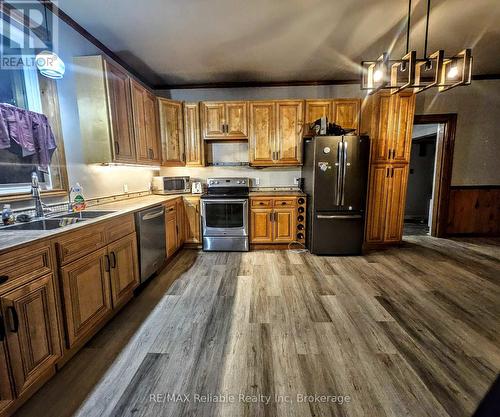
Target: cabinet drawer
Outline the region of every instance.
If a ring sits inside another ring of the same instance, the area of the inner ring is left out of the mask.
[[[290,197],[292,198],[278,198],[274,200],[274,207],[288,207],[295,206],[296,204],[296,198]]]
[[[78,259],[106,245],[106,224],[99,224],[99,225],[87,227],[83,227],[82,229],[66,235],[56,240],[56,248],[59,261],[61,265],[63,265]]]
[[[113,242],[131,233],[135,232],[135,223],[134,218],[132,214],[128,215],[122,216],[109,222],[105,223],[106,237],[106,242],[108,243]]]
[[[251,202],[251,207],[260,207],[262,208],[267,207],[271,207],[272,205],[272,199],[252,199]]]
[[[166,219],[168,220],[174,218],[176,218],[176,211],[177,213],[176,206],[176,201],[178,200],[176,200],[169,202],[166,206],[165,213],[166,211]]]
[[[25,248],[14,250],[0,256],[0,293],[4,291],[49,273],[52,272],[53,266],[50,252],[50,248],[47,244],[39,245],[31,245]]]

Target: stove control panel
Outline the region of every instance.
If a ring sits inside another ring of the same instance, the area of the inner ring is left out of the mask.
[[[227,187],[249,187],[249,178],[236,177],[234,178],[208,178],[207,181],[208,187],[211,188],[218,187],[216,188]]]

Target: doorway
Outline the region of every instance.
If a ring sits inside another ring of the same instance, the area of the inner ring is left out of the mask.
[[[456,114],[445,114],[441,115],[416,115],[414,121],[405,211],[404,235],[429,235],[437,237],[445,237],[448,217],[448,205],[450,189],[454,142],[456,123]]]

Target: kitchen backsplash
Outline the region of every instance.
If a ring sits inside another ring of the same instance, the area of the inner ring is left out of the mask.
[[[159,175],[166,176],[190,176],[192,180],[199,180],[204,181],[208,178],[215,177],[247,177],[251,179],[251,185],[261,187],[287,187],[296,186],[295,179],[301,176],[301,169],[296,167],[290,168],[268,168],[258,169],[250,167],[217,167],[174,167],[162,168]]]

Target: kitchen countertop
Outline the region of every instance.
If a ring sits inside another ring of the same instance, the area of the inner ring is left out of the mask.
[[[251,191],[249,194],[250,197],[258,197],[289,196],[303,196],[307,195],[303,192],[298,190],[296,191]]]
[[[124,200],[92,206],[88,208],[89,211],[100,210],[113,210],[114,212],[92,219],[90,219],[63,227],[51,230],[11,230],[0,228],[0,254],[12,249],[28,245],[43,240],[53,238],[59,235],[74,231],[74,230],[118,217],[125,214],[131,213],[157,205],[182,196],[188,196],[192,194],[174,194],[165,196],[157,195],[152,195]]]

